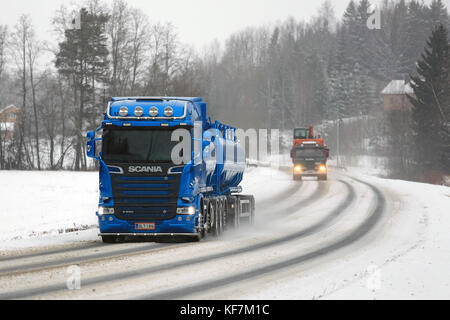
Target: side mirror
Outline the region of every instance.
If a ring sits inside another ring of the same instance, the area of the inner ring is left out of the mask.
[[[95,145],[95,132],[93,131],[89,131],[87,134],[87,140],[88,138],[87,145],[87,156],[91,158],[96,158]]]

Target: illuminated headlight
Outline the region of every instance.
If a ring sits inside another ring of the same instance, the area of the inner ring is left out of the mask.
[[[108,207],[99,207],[98,210],[98,214],[99,216],[108,215],[113,215],[114,213],[114,208]]]
[[[142,107],[139,107],[139,106],[135,108],[134,111],[135,116],[140,117],[142,116],[144,112]]]
[[[128,114],[128,108],[124,106],[123,106],[121,107],[120,107],[119,111],[119,115],[123,117],[127,116]]]
[[[158,108],[156,107],[151,107],[149,111],[149,115],[152,117],[154,117],[158,116]]]
[[[296,165],[294,168],[294,171],[298,173],[302,172],[302,167],[300,165]]]
[[[193,207],[181,207],[177,208],[177,214],[189,215],[193,215],[195,212],[195,208]]]
[[[322,164],[322,165],[319,166],[319,171],[323,173],[325,173],[327,170],[326,166]]]
[[[173,114],[173,108],[169,106],[170,107],[166,107],[164,110],[164,115],[167,117],[171,117]]]

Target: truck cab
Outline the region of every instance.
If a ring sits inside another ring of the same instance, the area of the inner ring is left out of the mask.
[[[327,180],[327,150],[324,146],[317,143],[313,141],[314,142],[304,142],[301,144],[297,145],[293,148],[292,157],[294,167],[293,168],[293,180],[300,180],[306,176],[314,176],[318,178],[318,180]]]

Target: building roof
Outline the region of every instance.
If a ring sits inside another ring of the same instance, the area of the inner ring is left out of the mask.
[[[412,88],[409,83],[408,81],[408,83],[403,80],[393,80],[382,90],[381,94],[386,95],[408,94],[413,94],[414,92]]]
[[[8,109],[13,108],[17,110],[19,109],[14,105],[12,104],[2,109],[0,109],[0,113],[2,113]]]

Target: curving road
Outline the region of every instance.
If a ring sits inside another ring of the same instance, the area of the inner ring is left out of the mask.
[[[182,299],[186,298],[203,299],[225,299],[261,297],[257,293],[268,288],[282,290],[283,283],[296,280],[305,275],[311,275],[333,263],[352,263],[340,260],[369,249],[378,228],[383,228],[383,221],[392,207],[391,203],[392,195],[387,195],[385,190],[371,183],[337,172],[330,172],[328,181],[307,180],[293,183],[289,174],[281,173],[279,178],[292,186],[259,202],[257,193],[257,220],[255,226],[231,230],[218,239],[208,238],[198,243],[128,243],[113,245],[104,245],[98,241],[66,248],[58,248],[0,258],[0,299],[101,299],[105,298],[126,299]],[[81,273],[81,288],[77,290],[67,290],[68,268],[74,265],[78,266]],[[314,292],[311,298],[324,296]]]

